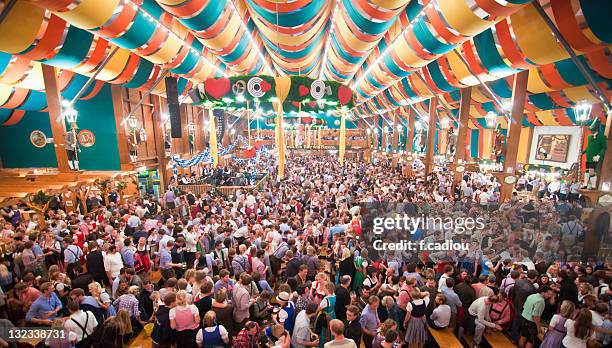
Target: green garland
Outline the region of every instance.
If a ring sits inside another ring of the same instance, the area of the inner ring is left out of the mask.
[[[203,104],[209,107],[231,111],[249,109],[253,110],[257,108],[263,112],[273,111],[273,104],[277,101],[275,77],[263,75],[248,76],[237,76],[226,78],[207,79],[204,84],[196,89],[202,101],[197,104]],[[311,113],[318,113],[338,110],[342,108],[351,109],[354,105],[354,95],[348,88],[335,81],[323,81],[325,90],[323,97],[317,100],[312,95],[312,84],[315,80],[311,78],[302,76],[292,76],[290,89],[282,107],[285,112],[300,111]],[[259,89],[264,91],[264,95],[256,99],[248,90],[248,82],[257,77],[263,81],[256,85]]]

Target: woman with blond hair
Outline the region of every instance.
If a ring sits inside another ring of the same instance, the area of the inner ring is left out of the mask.
[[[172,329],[176,330],[177,337],[176,335],[177,348],[196,348],[195,339],[196,331],[199,326],[200,318],[198,308],[194,305],[188,303],[188,293],[184,290],[177,291],[176,300],[176,307],[170,309],[169,313],[170,325]]]
[[[111,305],[111,301],[110,296],[106,291],[98,282],[93,282],[88,285],[88,289],[91,296],[95,299],[102,309],[106,311],[107,317],[111,317],[116,315],[115,307]]]
[[[203,326],[197,333],[195,341],[198,347],[202,348],[215,348],[226,347],[229,343],[229,335],[227,329],[223,325],[217,324],[215,312],[209,311],[204,315]]]
[[[315,281],[311,285],[311,295],[315,303],[320,303],[325,295],[325,285],[329,280],[327,274],[323,272],[319,272],[315,277]]]
[[[407,312],[404,324],[406,331],[405,340],[408,344],[410,348],[422,348],[428,336],[426,316],[427,307],[429,303],[429,295],[428,291],[423,293],[416,288],[412,290],[411,295],[412,300],[408,303],[406,308]]]
[[[540,347],[543,348],[559,348],[561,345],[561,343],[567,332],[565,325],[566,321],[570,319],[575,309],[574,303],[568,300],[564,300],[560,307],[560,310],[558,314],[553,315],[549,325],[549,330],[548,330]]]

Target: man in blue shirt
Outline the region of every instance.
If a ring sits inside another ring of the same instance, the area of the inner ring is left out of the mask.
[[[42,294],[37,300],[33,302],[29,310],[26,315],[26,321],[35,324],[50,326],[55,318],[57,317],[57,313],[62,309],[62,303],[54,292],[54,288],[52,282],[44,282],[40,288]]]

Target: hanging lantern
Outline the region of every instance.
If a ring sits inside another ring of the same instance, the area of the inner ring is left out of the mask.
[[[592,104],[589,103],[585,101],[579,101],[574,107],[575,118],[577,123],[580,124],[586,124],[589,122],[592,109]]]
[[[495,127],[497,123],[497,115],[493,112],[488,112],[485,117],[486,121],[487,127],[491,128],[495,128]]]
[[[448,129],[450,125],[449,120],[445,118],[446,119],[441,120],[441,121],[440,125],[442,129]]]
[[[71,124],[76,124],[76,123],[78,116],[78,112],[73,108],[71,107],[67,107],[62,113],[62,115],[67,122]]]
[[[130,117],[126,120],[128,121],[128,126],[131,128],[129,129],[133,129],[137,128],[138,125],[137,120],[135,117]]]

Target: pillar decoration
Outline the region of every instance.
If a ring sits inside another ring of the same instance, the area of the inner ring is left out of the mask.
[[[340,133],[339,136],[339,160],[341,165],[345,164],[344,163],[345,154],[346,148],[346,113],[343,111],[341,115]]]
[[[215,117],[213,112],[209,112],[209,139],[210,155],[213,160],[213,167],[216,168],[218,167],[219,163],[218,149],[217,134],[215,122]]]
[[[393,132],[392,149],[391,154],[392,152],[392,164],[394,168],[397,164],[399,158],[398,155],[399,130],[398,127],[399,117],[397,114],[397,110],[393,115]]]
[[[413,107],[409,109],[408,120],[408,125],[406,143],[406,151],[411,154],[414,150],[414,137],[416,118],[416,111]]]
[[[500,177],[502,181],[501,183],[500,202],[503,202],[511,198],[514,187],[515,178],[513,176],[516,170],[518,153],[518,149],[520,142],[521,127],[525,104],[527,87],[529,70],[525,70],[516,74],[514,78],[512,90],[512,106],[511,115],[506,138],[506,148],[504,162],[504,174]]]
[[[459,110],[459,118],[455,153],[454,158],[455,170],[454,177],[455,183],[459,183],[463,175],[463,171],[456,171],[457,166],[462,166],[465,160],[466,152],[467,154],[469,144],[467,140],[469,129],[468,125],[472,90],[472,86],[464,87],[460,92],[461,96]]]
[[[64,137],[66,132],[65,122],[63,120],[61,116],[62,111],[60,89],[58,79],[55,68],[51,66],[42,64],[42,70],[44,83],[46,90],[46,96],[48,107],[52,136],[53,136],[54,144],[53,144],[57,161],[58,169],[60,173],[68,173],[70,170]]]
[[[434,162],[434,150],[436,134],[437,113],[436,109],[437,103],[437,99],[431,97],[429,105],[429,125],[427,133],[427,142],[425,164],[425,171],[426,175],[430,174],[433,168]]]
[[[276,98],[279,99],[275,102],[277,110],[275,135],[278,158],[278,174],[277,172],[278,180],[284,176],[285,150],[286,149],[283,122],[283,107],[282,105],[288,94],[291,86],[291,78],[288,76],[281,76],[273,78],[275,79]]]

